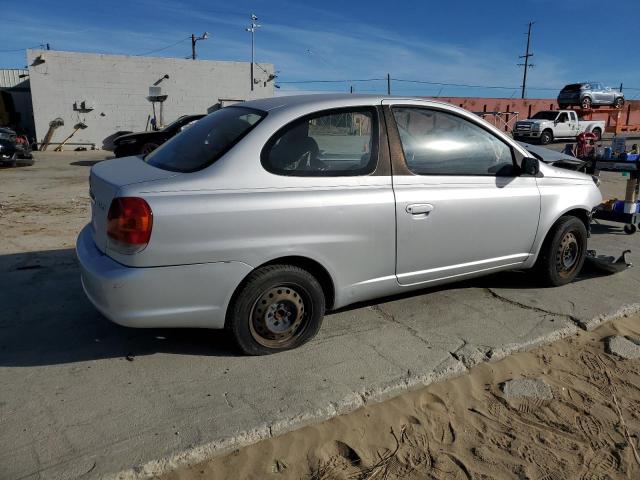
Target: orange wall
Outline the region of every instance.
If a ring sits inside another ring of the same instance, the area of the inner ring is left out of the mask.
[[[498,98],[462,97],[437,97],[435,100],[448,102],[459,106],[473,112],[502,112],[505,120],[513,120],[515,115],[507,115],[507,112],[518,112],[518,119],[523,120],[541,110],[557,109],[558,106],[554,99],[520,99]],[[621,122],[625,124],[640,124],[640,100],[634,100],[626,103],[622,110],[621,118]],[[593,119],[604,120],[608,119],[608,114],[603,114],[593,113]],[[490,121],[489,117],[485,118]]]

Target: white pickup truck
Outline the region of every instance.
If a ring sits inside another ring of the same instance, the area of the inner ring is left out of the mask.
[[[549,110],[537,112],[531,119],[524,120],[516,122],[512,133],[515,140],[526,140],[537,139],[542,144],[548,144],[557,139],[575,138],[579,133],[586,132],[594,133],[599,141],[605,128],[605,120],[599,120],[579,121],[576,112],[572,110]]]

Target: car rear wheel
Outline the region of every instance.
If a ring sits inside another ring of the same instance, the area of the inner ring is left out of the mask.
[[[624,98],[620,97],[617,97],[614,103],[614,107],[619,109],[623,107],[625,102]]]
[[[536,266],[541,279],[546,286],[561,286],[573,281],[582,268],[585,259],[587,243],[587,231],[583,222],[578,218],[571,216],[562,216],[549,233],[542,246]]]
[[[590,97],[586,97],[582,99],[581,106],[584,109],[590,109],[592,106],[592,101]]]
[[[540,139],[540,143],[544,145],[546,145],[552,142],[554,137],[553,136],[553,132],[549,130],[546,130],[541,133]]]
[[[251,274],[235,294],[227,315],[226,328],[233,337],[242,352],[249,355],[264,355],[295,348],[307,342],[316,335],[321,325],[325,309],[325,297],[321,286],[314,276],[305,270],[298,267],[287,265],[273,265],[260,268]]]
[[[145,144],[144,144],[141,150],[141,154],[146,155],[157,149],[159,145],[158,145],[154,143],[147,143]]]

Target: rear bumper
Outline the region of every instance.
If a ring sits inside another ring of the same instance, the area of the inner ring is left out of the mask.
[[[90,227],[86,226],[81,232],[77,240],[76,251],[80,266],[83,289],[91,302],[102,314],[115,323],[130,327],[153,328],[180,327],[223,328],[227,306],[236,287],[253,268],[241,262],[222,262],[187,265],[139,268],[123,266],[98,250],[92,239]]]

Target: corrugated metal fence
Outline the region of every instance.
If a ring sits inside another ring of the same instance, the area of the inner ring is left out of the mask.
[[[27,75],[28,71],[25,69],[0,69],[0,88],[11,88],[16,86],[19,84],[28,80],[28,77],[20,78],[20,75]]]

